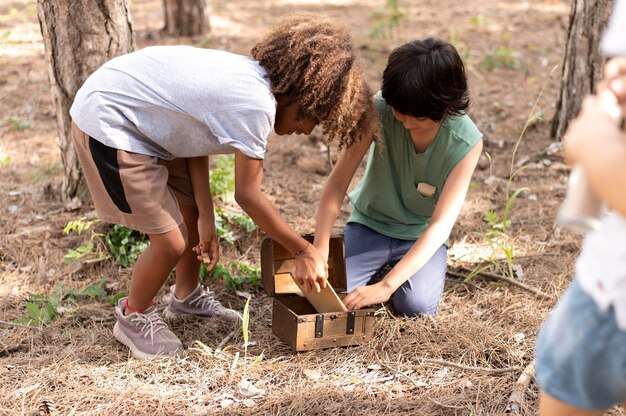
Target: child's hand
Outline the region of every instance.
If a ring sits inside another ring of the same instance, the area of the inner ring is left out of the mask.
[[[198,221],[199,244],[195,247],[193,249],[196,254],[199,261],[204,262],[207,266],[207,270],[211,270],[219,260],[220,254],[220,250],[219,239],[216,234],[215,225],[213,221],[206,220],[201,217]]]
[[[603,85],[610,90],[611,93],[614,94],[618,104],[622,109],[622,113],[626,112],[626,57],[617,57],[608,61],[604,68],[604,80]]]
[[[609,114],[606,110],[604,99],[599,90],[599,95],[588,96],[584,99],[581,111],[577,117],[570,122],[568,129],[564,137],[564,155],[568,163],[572,165],[576,164],[589,153],[588,150],[589,146],[594,147],[599,145],[606,140],[613,140],[614,137],[619,140],[622,136],[620,135],[618,121]]]
[[[309,244],[304,251],[295,256],[296,264],[293,276],[299,284],[304,285],[304,292],[309,293],[312,291],[319,293],[321,289],[326,287],[327,271],[327,264],[323,257],[313,245]]]
[[[358,287],[345,297],[343,301],[349,311],[362,308],[370,305],[387,302],[391,296],[392,292],[388,286],[382,281],[372,285]]]

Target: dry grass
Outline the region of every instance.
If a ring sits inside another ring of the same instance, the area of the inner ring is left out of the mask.
[[[515,261],[524,271],[524,282],[553,297],[544,301],[523,290],[478,276],[468,283],[449,278],[439,313],[434,319],[397,319],[384,314],[376,321],[374,338],[369,345],[295,354],[271,332],[271,300],[258,287],[245,289],[252,293],[249,346],[245,357],[241,330],[215,322],[179,322],[172,327],[187,349],[174,359],[143,361],[129,359],[128,351],[111,336],[114,317],[110,303],[83,300],[47,326],[26,328],[13,323],[26,314],[24,305],[29,293],[51,294],[57,282],[77,291],[104,278],[110,295],[126,290],[131,272],[108,261],[77,269],[62,262],[66,251],[85,241],[81,236],[62,234],[64,225],[90,210],[65,211],[59,200],[59,153],[55,140],[55,121],[35,15],[21,12],[0,22],[0,29],[12,32],[0,45],[0,90],[5,98],[0,113],[32,121],[33,128],[15,132],[5,121],[0,126],[0,161],[10,154],[10,163],[0,167],[0,397],[0,415],[56,414],[61,415],[246,415],[503,415],[514,385],[523,369],[532,361],[536,334],[552,305],[569,282],[580,239],[554,225],[554,216],[565,191],[565,172],[541,165],[539,155],[549,144],[547,121],[530,127],[518,152],[536,166],[525,170],[512,186],[531,188],[531,195],[515,202],[508,240],[515,248]],[[286,2],[275,0],[252,2],[238,1],[214,1],[214,34],[207,39],[179,41],[247,53],[259,32],[270,24],[273,18],[287,11],[321,12],[349,26],[362,49],[371,83],[377,87],[388,50],[406,40],[429,35],[449,38],[448,24],[455,29],[459,47],[465,50],[474,102],[470,113],[485,133],[485,148],[492,158],[491,167],[477,171],[465,205],[451,239],[450,266],[476,267],[490,256],[489,246],[479,233],[484,228],[483,217],[489,208],[505,206],[503,181],[484,183],[490,175],[507,178],[511,151],[539,87],[552,66],[560,63],[569,3],[564,0],[536,0],[513,4],[484,0],[473,2],[405,1],[407,19],[390,39],[368,39],[375,10],[383,1]],[[315,140],[272,137],[266,162],[265,191],[292,226],[301,232],[311,232],[319,193],[328,170],[325,149]],[[133,0],[131,7],[140,47],[157,43],[179,43],[156,35],[161,20],[161,3],[156,0]],[[518,56],[522,68],[485,71],[480,65],[483,55],[504,42]],[[244,235],[235,246],[224,247],[223,260],[258,262],[261,234]],[[222,302],[242,311],[245,300],[225,290],[219,282],[208,282]],[[521,415],[536,413],[538,388],[533,382],[525,389]],[[559,82],[553,79],[538,104],[549,118]],[[10,16],[10,7],[20,8],[24,2],[0,1],[0,16]],[[259,391],[255,397],[242,383],[245,378]],[[481,26],[471,23],[476,16],[483,18]],[[345,206],[338,225],[348,217]],[[559,155],[549,158],[558,167]]]

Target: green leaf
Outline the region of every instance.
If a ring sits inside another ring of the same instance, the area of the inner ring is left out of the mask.
[[[248,344],[248,337],[249,335],[248,330],[250,314],[249,309],[250,298],[249,296],[244,307],[243,316],[242,330],[243,334],[244,344]]]
[[[116,306],[121,298],[128,296],[126,291],[122,291],[113,296],[111,300],[111,303]]]

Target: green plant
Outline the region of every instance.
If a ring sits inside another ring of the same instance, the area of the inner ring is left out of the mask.
[[[139,256],[148,246],[149,242],[144,234],[121,225],[114,225],[104,237],[107,246],[118,264],[125,268],[133,265]]]
[[[80,245],[74,249],[69,249],[64,258],[65,263],[70,264],[76,261],[100,258],[106,258],[107,256],[101,249],[101,238],[103,235],[94,231],[91,227],[99,221],[99,219],[88,220],[86,217],[82,217],[77,220],[68,222],[63,231],[64,234],[69,234],[74,232],[80,235],[87,230],[91,231],[89,240],[85,243]]]
[[[517,198],[524,192],[529,192],[528,188],[522,187],[511,193],[511,182],[524,167],[515,170],[515,161],[520,144],[529,126],[543,118],[543,112],[536,112],[537,103],[556,68],[555,65],[538,93],[534,103],[512,151],[507,184],[505,192],[506,201],[501,216],[495,208],[491,208],[484,216],[484,221],[487,225],[487,230],[477,233],[479,237],[488,244],[491,250],[486,259],[488,265],[476,267],[464,280],[470,280],[478,274],[487,270],[497,271],[511,278],[515,278],[514,263],[514,246],[510,241],[509,231],[511,224],[510,216],[513,205]],[[504,255],[504,265],[498,259],[499,255]]]
[[[53,321],[58,315],[60,311],[60,299],[54,295],[48,296],[36,294],[29,294],[29,300],[25,306],[28,316],[20,318],[15,322],[26,325],[46,325]]]
[[[28,300],[25,306],[27,316],[18,319],[17,323],[28,325],[46,325],[53,321],[58,315],[63,313],[67,308],[62,305],[71,306],[77,304],[79,301],[86,298],[100,300],[106,300],[109,296],[104,286],[106,280],[102,279],[97,284],[90,284],[86,287],[80,290],[68,289],[64,289],[63,285],[59,282],[54,288],[53,293],[49,295],[29,293]]]
[[[35,184],[48,180],[53,177],[57,175],[61,170],[61,165],[57,163],[46,163],[36,167],[36,169],[30,175],[30,181]]]
[[[219,155],[214,162],[209,174],[211,191],[214,197],[218,197],[224,201],[230,201],[234,200],[234,191],[235,187],[234,180],[234,155]]]
[[[253,231],[258,228],[255,223],[250,218],[250,217],[244,214],[233,213],[229,213],[220,208],[216,208],[215,213],[216,233],[220,240],[229,244],[234,244],[236,237],[230,225],[235,225],[247,232]]]
[[[228,268],[218,262],[210,272],[207,272],[206,265],[202,264],[200,274],[202,279],[209,277],[222,280],[225,287],[231,290],[241,290],[246,283],[253,285],[257,285],[260,281],[260,268],[257,266],[252,266],[239,262],[232,262]]]
[[[488,19],[481,15],[476,15],[478,16],[473,16],[470,20],[470,24],[475,28],[479,29],[488,27],[491,23]]]
[[[33,126],[33,124],[31,120],[22,119],[14,117],[9,117],[8,120],[9,125],[13,130],[18,131],[22,131],[27,129],[31,129]]]
[[[0,156],[0,166],[5,167],[9,166],[11,162],[11,157],[8,155],[4,155]]]
[[[405,15],[402,10],[404,7],[399,0],[386,0],[384,6],[376,11],[374,12],[375,19],[369,35],[371,39],[387,38],[392,36],[396,28],[405,17]]]
[[[484,59],[483,63],[484,67],[488,70],[492,70],[498,68],[502,68],[515,69],[518,67],[518,63],[517,59],[513,56],[513,52],[509,47],[505,46],[501,46],[494,50],[487,52]]]
[[[220,208],[216,208],[216,214],[222,218],[230,223],[238,226],[246,232],[250,232],[256,230],[257,226],[248,215],[244,214],[234,213],[229,213],[224,211]]]

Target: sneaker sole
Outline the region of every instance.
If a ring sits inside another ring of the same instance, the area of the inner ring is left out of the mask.
[[[115,323],[113,330],[114,337],[121,343],[126,346],[131,350],[132,355],[136,358],[143,359],[166,358],[176,355],[181,352],[179,350],[173,354],[168,355],[164,354],[152,354],[144,352],[138,349],[131,339],[126,336],[119,328],[119,323]]]

